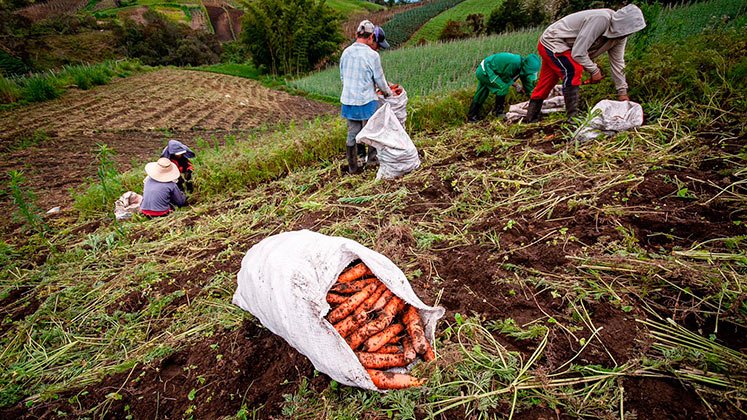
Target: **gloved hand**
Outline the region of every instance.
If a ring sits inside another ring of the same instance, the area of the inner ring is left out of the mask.
[[[520,83],[517,82],[513,84],[514,89],[515,87],[516,92],[520,94],[524,92],[524,88],[523,87]]]

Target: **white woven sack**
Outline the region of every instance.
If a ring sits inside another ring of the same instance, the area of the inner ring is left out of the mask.
[[[564,97],[562,93],[562,85],[555,85],[553,88],[547,98],[543,102],[541,110],[541,114],[548,114],[557,112],[561,112],[565,110],[565,104]],[[528,111],[529,101],[525,101],[517,104],[513,104],[509,106],[509,110],[506,114],[506,121],[514,122],[526,116]]]
[[[635,102],[626,101],[602,100],[593,107],[591,113],[598,111],[598,115],[594,117],[584,126],[579,129],[574,137],[580,141],[584,141],[596,138],[603,134],[610,135],[637,127],[643,125],[644,115],[641,105]]]
[[[389,103],[384,103],[373,115],[356,137],[356,142],[370,145],[376,148],[378,152],[379,168],[376,179],[391,179],[399,177],[416,169],[420,166],[420,161],[416,147],[402,125],[393,112]]]
[[[393,112],[403,127],[404,127],[406,122],[407,116],[407,111],[408,97],[407,92],[403,89],[401,95],[392,95],[388,97],[379,96],[379,105],[383,106],[384,103],[388,103],[390,105]]]
[[[269,237],[252,247],[243,258],[241,268],[238,274],[238,285],[232,303],[250,312],[269,330],[285,339],[290,345],[310,359],[316,369],[326,374],[339,383],[371,390],[378,390],[348,344],[325,318],[330,309],[325,297],[343,269],[356,259],[361,259],[381,281],[397,296],[418,309],[423,320],[426,338],[433,341],[437,320],[444,315],[444,308],[426,306],[413,291],[403,272],[386,257],[346,238],[328,236],[306,230],[283,233]]]

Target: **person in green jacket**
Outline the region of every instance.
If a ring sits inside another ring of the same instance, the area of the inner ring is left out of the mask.
[[[522,88],[530,96],[537,82],[537,74],[540,69],[541,61],[537,54],[531,54],[525,57],[507,52],[492,55],[484,59],[477,68],[476,75],[478,82],[477,90],[473,98],[468,114],[468,121],[473,122],[478,120],[481,107],[491,93],[496,95],[494,112],[497,117],[505,116],[504,110],[505,106],[505,98],[511,86],[517,85],[517,91],[522,92],[516,81],[520,78]]]

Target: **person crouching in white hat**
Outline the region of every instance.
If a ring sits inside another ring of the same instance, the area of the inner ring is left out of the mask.
[[[141,212],[149,218],[165,216],[172,212],[175,207],[181,207],[186,205],[186,195],[177,187],[177,181],[180,177],[180,172],[176,165],[167,158],[162,157],[156,162],[151,162],[145,165],[145,171],[147,175],[144,182],[143,196],[141,206]]]

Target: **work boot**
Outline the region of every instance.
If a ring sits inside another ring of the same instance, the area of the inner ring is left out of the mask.
[[[563,90],[567,117],[569,122],[572,121],[572,118],[578,116],[579,92],[579,86],[572,86],[564,89]]]
[[[496,96],[494,108],[494,113],[495,117],[501,119],[505,118],[505,96]]]
[[[364,144],[359,143],[356,145],[357,149],[357,155],[360,160],[364,160],[365,162],[366,156],[366,145]]]
[[[365,166],[366,168],[373,167],[377,166],[379,162],[377,156],[377,149],[369,144],[368,149],[368,154],[367,154]]]
[[[527,114],[523,121],[523,122],[528,123],[533,123],[538,121],[541,113],[542,105],[544,101],[543,99],[530,99],[527,111]]]
[[[355,146],[346,146],[346,156],[348,164],[348,174],[357,174],[361,172],[361,169],[358,164],[357,147]]]
[[[470,122],[475,122],[479,121],[479,117],[480,105],[479,105],[474,101],[472,101],[467,116],[467,121]]]

